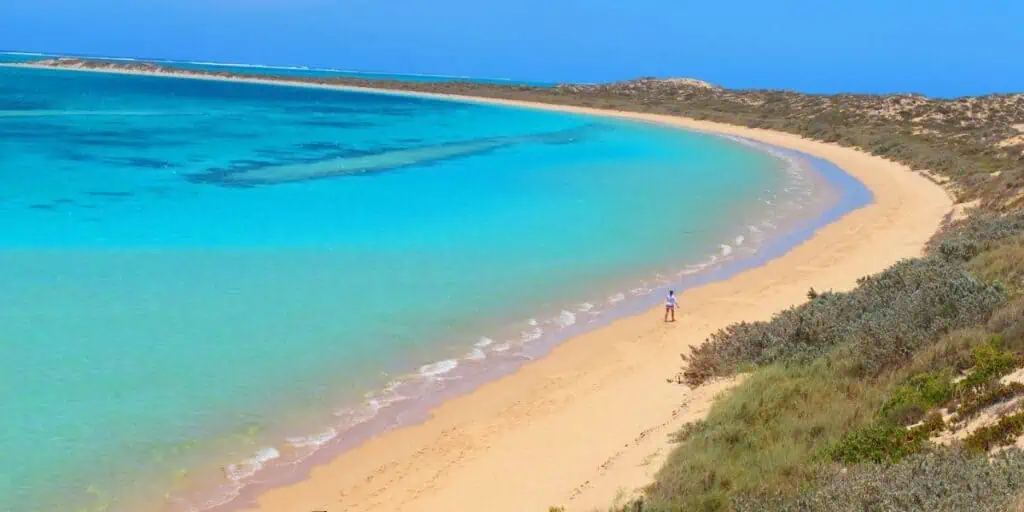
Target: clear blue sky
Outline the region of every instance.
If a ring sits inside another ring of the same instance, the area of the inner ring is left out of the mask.
[[[507,0],[499,2],[480,0],[13,0],[3,7],[0,19],[0,49],[275,64],[293,64],[408,73],[430,73],[552,81],[606,81],[647,75],[695,77],[733,87],[787,88],[815,92],[915,92],[948,96],[1024,90],[1024,2],[1017,0],[704,0]]]

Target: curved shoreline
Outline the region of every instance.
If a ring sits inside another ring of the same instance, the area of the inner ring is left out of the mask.
[[[665,435],[705,412],[715,392],[730,385],[724,382],[694,390],[664,383],[680,366],[677,355],[715,330],[735,321],[769,318],[776,311],[802,301],[807,289],[849,289],[858,277],[879,270],[903,257],[916,256],[952,205],[944,190],[900,165],[848,148],[803,139],[794,135],[673,117],[516,101],[244,78],[236,80],[274,85],[319,87],[541,109],[652,122],[701,132],[737,136],[803,152],[832,162],[864,184],[874,195],[876,201],[814,231],[811,237],[779,257],[727,279],[681,293],[681,321],[673,325],[661,324],[658,307],[564,341],[542,359],[526,364],[512,374],[445,402],[430,411],[431,417],[420,424],[385,432],[312,469],[309,477],[290,486],[271,488],[255,497],[255,503],[232,503],[232,509],[250,505],[255,510],[536,510],[562,505],[574,510],[608,506],[621,488],[627,492],[648,482],[670,448]],[[87,71],[219,80],[227,79],[200,75],[81,69]],[[64,69],[45,66],[15,65],[45,69]]]
[[[716,330],[736,321],[767,319],[775,312],[804,301],[807,289],[850,289],[858,277],[878,271],[903,258],[917,256],[954,205],[945,190],[905,166],[855,150],[783,133],[673,117],[468,97],[443,98],[634,119],[712,133],[738,136],[806,153],[832,162],[867,186],[876,201],[816,230],[812,236],[783,255],[729,278],[682,292],[680,323],[662,324],[658,307],[572,338],[553,348],[546,357],[526,364],[516,372],[439,404],[424,422],[380,434],[316,467],[302,481],[243,497],[229,508],[257,511],[312,510],[422,511],[453,510],[523,511],[565,505],[569,511],[602,508],[649,482],[671,448],[666,435],[706,413],[715,395],[733,384],[728,380],[693,390],[664,382],[681,366],[678,356]]]
[[[728,278],[777,258],[811,237],[818,229],[872,202],[874,198],[865,187],[836,166],[807,154],[736,137],[724,137],[784,161],[784,172],[803,176],[819,183],[811,188],[829,199],[817,198],[802,204],[801,210],[809,215],[804,218],[774,216],[770,218],[778,226],[773,234],[750,249],[730,239],[743,254],[717,253],[700,265],[687,265],[670,281],[644,282],[629,294],[599,310],[599,314],[576,323],[576,315],[584,315],[594,309],[578,310],[569,325],[557,325],[555,331],[549,331],[551,320],[542,321],[543,332],[527,343],[516,344],[509,351],[509,344],[485,338],[486,344],[477,343],[470,352],[460,358],[440,360],[421,366],[419,372],[440,365],[451,364],[441,370],[443,385],[425,394],[408,395],[395,388],[412,381],[400,378],[389,383],[382,395],[375,392],[369,402],[385,404],[354,424],[334,425],[323,432],[302,439],[316,439],[316,450],[296,460],[271,461],[227,495],[214,494],[217,501],[228,500],[218,505],[202,503],[210,496],[200,490],[198,496],[183,495],[182,508],[190,510],[201,502],[201,510],[218,512],[238,510],[250,505],[261,492],[301,482],[315,468],[387,431],[413,426],[427,419],[435,408],[447,401],[473,392],[484,384],[509,376],[531,361],[545,357],[561,343],[585,333],[601,329],[623,318],[635,316],[657,305],[668,288],[683,291]],[[504,345],[500,352],[487,352],[489,347]],[[268,450],[285,459],[275,448],[264,448],[261,452]],[[403,397],[393,404],[389,399],[390,395]],[[478,361],[483,359],[489,363],[481,367]],[[537,326],[537,320],[531,319],[531,325]],[[479,359],[472,358],[474,352],[480,355]]]

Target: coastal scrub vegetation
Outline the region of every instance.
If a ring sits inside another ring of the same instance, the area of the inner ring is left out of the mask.
[[[740,385],[718,399],[705,420],[689,425],[675,436],[677,446],[642,497],[642,511],[970,510],[1010,510],[1024,493],[1024,454],[1012,447],[1024,432],[1024,381],[1005,380],[1024,366],[1024,309],[1020,280],[1024,262],[1019,251],[1024,230],[1024,214],[979,214],[950,225],[930,243],[925,257],[902,261],[877,274],[862,278],[851,292],[809,292],[807,302],[777,314],[771,321],[738,323],[716,332],[687,355],[677,381],[692,386],[752,369]],[[636,502],[622,510],[636,510]]]
[[[991,460],[958,451],[916,454],[894,465],[864,464],[851,467],[825,466],[816,480],[817,485],[802,492],[792,498],[775,495],[745,496],[734,501],[734,509],[739,512],[756,512],[767,510],[782,512],[801,512],[814,511],[849,512],[872,510],[908,510],[936,512],[959,512],[967,510],[985,512],[1016,511],[1022,502],[1018,497],[1024,488],[1024,453],[1015,450],[998,454]]]

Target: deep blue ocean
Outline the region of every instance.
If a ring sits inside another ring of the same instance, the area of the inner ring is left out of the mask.
[[[457,379],[461,371],[515,358],[533,343],[594,320],[616,305],[713,263],[753,252],[775,225],[765,220],[772,204],[809,195],[778,156],[724,138],[620,120],[427,99],[296,87],[0,67],[0,348],[3,433],[0,437],[0,510],[124,510],[136,499],[167,498],[173,508],[196,503],[194,490],[220,481],[229,495],[270,464],[297,461],[362,421]]]

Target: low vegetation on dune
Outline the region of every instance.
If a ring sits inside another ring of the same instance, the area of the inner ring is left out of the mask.
[[[843,369],[859,377],[874,377],[903,362],[919,348],[943,332],[983,322],[1004,299],[1004,293],[997,287],[972,276],[962,264],[938,256],[901,262],[879,274],[860,279],[855,290],[844,293],[825,293],[809,292],[810,301],[782,312],[769,322],[739,323],[713,334],[707,342],[693,349],[687,360],[688,364],[680,379],[690,385],[698,385],[713,377],[731,374],[745,365],[761,366],[776,362],[812,361],[825,357],[842,345],[842,351],[854,351],[858,357],[845,359],[852,367]]]
[[[853,512],[870,510],[948,512],[975,511],[979,512],[1018,511],[1024,502],[1020,497],[1024,480],[1024,453],[1017,451],[1003,452],[990,459],[970,455],[961,451],[947,451],[939,453],[919,453],[893,465],[865,464],[849,467],[824,467],[816,485],[792,498],[763,496],[744,497],[734,501],[734,509],[740,512],[755,512],[767,510],[782,512],[827,511],[832,512]]]
[[[735,324],[716,333],[689,354],[677,379],[690,387],[740,372],[750,372],[739,387],[719,398],[705,420],[689,425],[676,435],[677,446],[644,495],[624,510],[668,511],[1011,510],[1024,493],[1024,455],[1014,447],[1024,433],[1024,337],[1024,261],[1020,251],[1024,214],[978,215],[955,223],[934,239],[925,257],[902,261],[877,274],[860,279],[855,289],[841,293],[809,291],[807,302],[776,315],[771,321]]]

